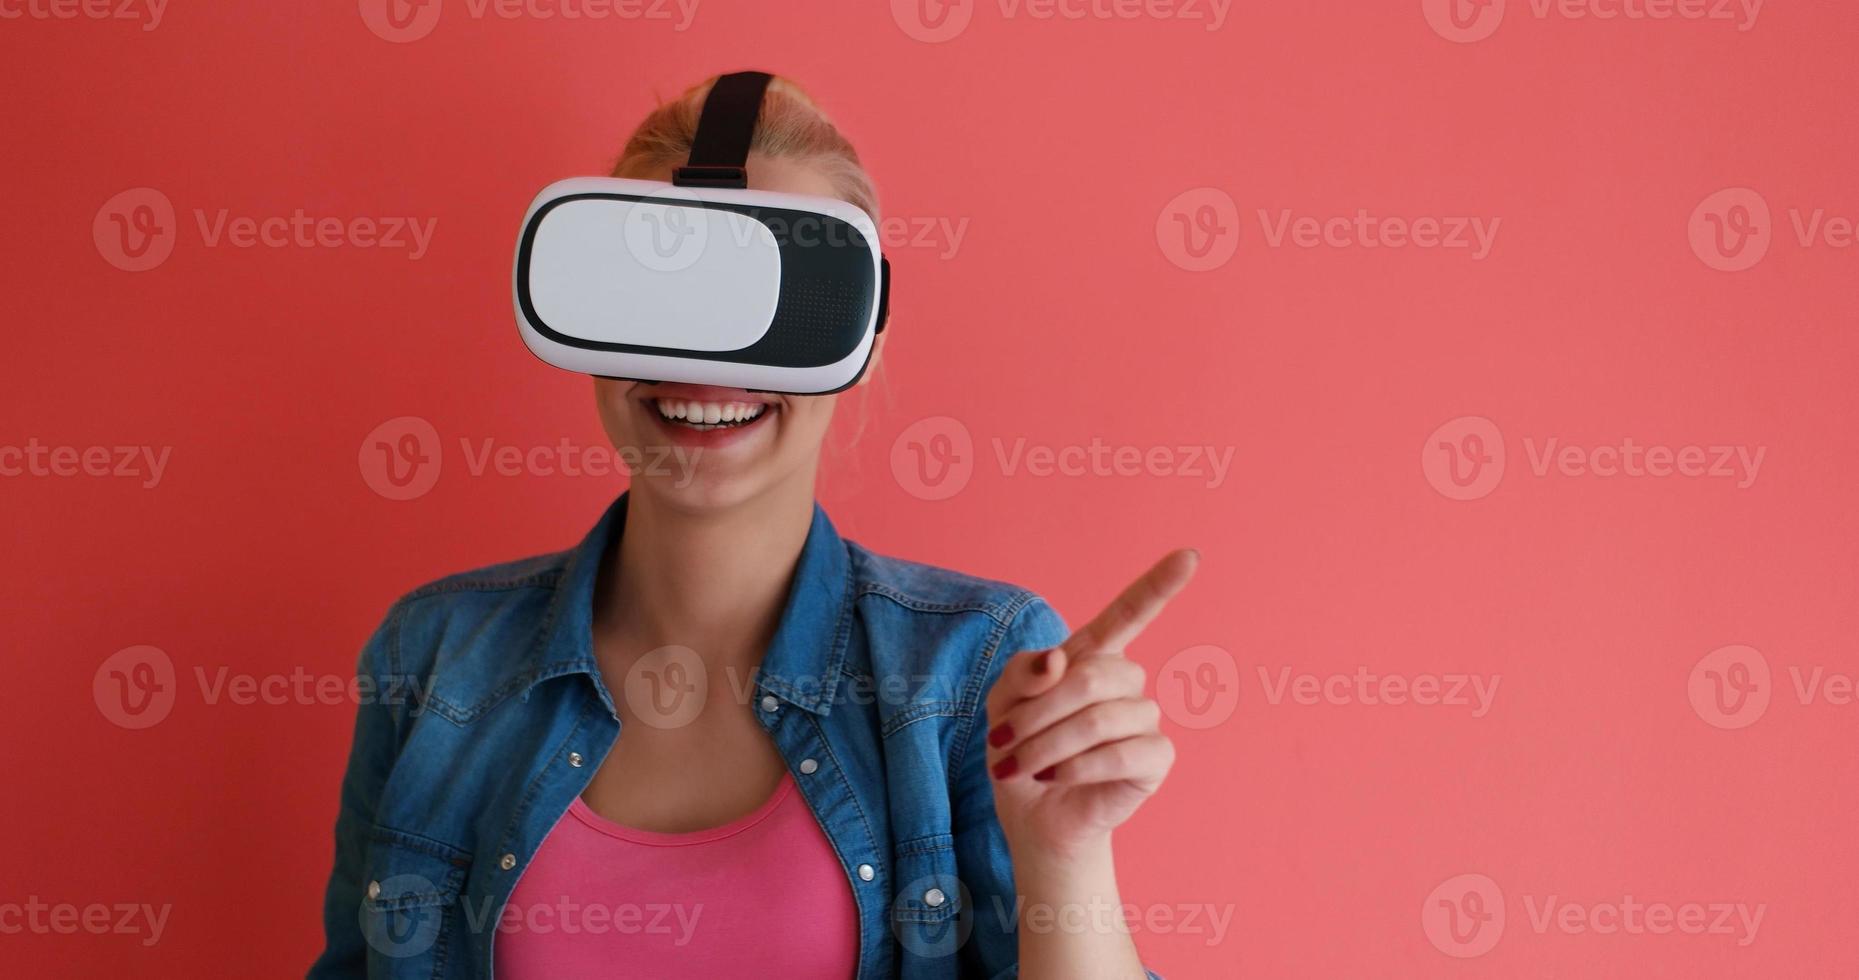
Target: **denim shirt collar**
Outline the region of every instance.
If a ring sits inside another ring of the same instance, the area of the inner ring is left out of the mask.
[[[816,501],[809,531],[796,565],[781,619],[758,672],[758,690],[815,714],[828,715],[835,698],[852,627],[852,597],[848,548]],[[527,686],[567,673],[588,672],[599,685],[598,665],[592,653],[592,603],[602,560],[624,529],[628,495],[621,494],[568,557],[549,608],[547,623],[532,654]]]

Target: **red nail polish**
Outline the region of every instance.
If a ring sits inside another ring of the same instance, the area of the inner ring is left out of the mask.
[[[1002,747],[1012,741],[1014,734],[1010,724],[1002,723],[991,730],[987,738],[989,745],[996,748]]]
[[[1016,757],[1008,756],[995,764],[992,770],[995,779],[1005,779],[1017,772],[1019,767]]]
[[[1056,775],[1056,766],[1048,767],[1035,774],[1033,778],[1038,781],[1047,782],[1052,781]]]

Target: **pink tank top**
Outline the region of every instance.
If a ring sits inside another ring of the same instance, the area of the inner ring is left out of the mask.
[[[577,798],[544,841],[520,879],[497,925],[494,969],[499,980],[581,980],[585,978],[704,978],[733,977],[852,978],[856,969],[859,937],[856,907],[845,872],[789,774],[759,809],[722,827],[689,833],[657,833],[624,827],[598,815]]]

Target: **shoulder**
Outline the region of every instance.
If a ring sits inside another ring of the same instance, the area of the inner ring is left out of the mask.
[[[406,592],[392,604],[364,655],[363,669],[382,676],[419,677],[433,672],[441,660],[466,655],[473,650],[511,648],[537,641],[552,610],[556,592],[573,551],[560,551],[499,563],[444,576]]]
[[[972,710],[1009,656],[1020,651],[1049,648],[1063,641],[1069,632],[1063,619],[1041,595],[1026,587],[881,554],[847,541],[850,583],[860,623],[865,633],[873,674],[953,681],[953,688],[946,688],[962,710]]]
[[[427,583],[403,595],[394,605],[410,619],[426,622],[478,617],[519,612],[540,601],[546,604],[554,596],[574,551],[559,551],[491,565],[446,576]]]
[[[408,603],[439,596],[505,591],[528,588],[553,588],[574,552],[570,550],[563,550],[485,566],[448,575],[423,584],[402,596],[399,602]]]
[[[972,614],[986,618],[1005,629],[1020,625],[1039,626],[1041,621],[1057,620],[1057,615],[1038,593],[1017,585],[879,553],[848,540],[849,570],[852,590],[861,601],[878,598],[908,610],[930,616]]]

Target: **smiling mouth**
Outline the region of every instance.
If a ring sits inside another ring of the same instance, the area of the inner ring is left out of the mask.
[[[703,401],[679,399],[650,399],[651,404],[662,421],[697,431],[709,431],[743,427],[754,423],[768,413],[772,406],[766,403],[731,401]]]

